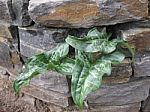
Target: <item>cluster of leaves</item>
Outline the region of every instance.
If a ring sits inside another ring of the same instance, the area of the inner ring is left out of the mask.
[[[120,64],[124,59],[126,57],[121,52],[117,51],[117,47],[118,45],[122,45],[128,47],[132,54],[134,54],[132,50],[129,46],[127,42],[123,41],[124,40],[116,39],[110,40],[109,38],[110,36],[106,34],[106,33],[105,29],[100,32],[95,28],[91,30],[90,30],[87,35],[83,38],[74,37],[69,35],[66,39],[66,43],[62,43],[57,46],[53,49],[51,50],[35,56],[31,57],[25,65],[24,69],[22,71],[18,76],[14,82],[13,86],[16,93],[18,94],[22,86],[29,84],[29,83],[33,77],[37,76],[37,75],[45,72],[48,70],[53,70],[58,72],[64,75],[70,76],[71,78],[71,93],[74,103],[79,107],[83,107],[83,103],[87,95],[92,92],[95,91],[100,88],[102,80],[103,75],[110,75],[111,73],[112,65]],[[69,52],[69,45],[75,48],[75,58],[69,58],[68,54]],[[95,55],[95,54],[99,54],[100,55]]]

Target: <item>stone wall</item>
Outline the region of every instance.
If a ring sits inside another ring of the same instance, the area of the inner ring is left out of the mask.
[[[112,75],[103,79],[103,86],[97,91],[91,94],[86,98],[88,105],[83,111],[96,112],[150,112],[150,97],[149,93],[150,85],[150,33],[149,4],[149,0],[77,0],[0,0],[0,80],[3,82],[7,81],[12,82],[28,57],[43,52],[52,48],[65,39],[68,34],[80,36],[84,35],[90,28],[95,27],[99,29],[106,27],[108,32],[112,33],[112,38],[120,37],[129,42],[132,47],[135,47],[136,51],[135,58],[135,63],[130,64],[131,54],[126,49],[122,49],[126,56],[126,58],[122,64],[118,66],[113,66],[113,70]],[[71,98],[70,93],[69,81],[66,76],[62,76],[55,72],[49,70],[49,72],[39,76],[32,80],[29,86],[22,89],[22,93],[26,96],[24,100],[33,106],[41,107],[41,111],[44,106],[34,102],[39,101],[48,105],[50,111],[55,112],[67,111],[70,112],[79,111],[74,105]],[[0,91],[3,91],[2,87],[3,87],[5,83],[0,83]],[[2,102],[1,95],[0,97],[0,102]],[[22,99],[23,95],[18,98]]]

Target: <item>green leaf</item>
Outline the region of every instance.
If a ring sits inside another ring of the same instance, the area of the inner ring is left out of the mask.
[[[66,42],[70,45],[76,49],[81,50],[79,51],[89,52],[93,52],[91,53],[96,52],[102,52],[107,54],[112,52],[116,50],[117,43],[113,41],[109,41],[106,39],[94,39],[92,40],[93,39],[78,38],[73,36],[69,36],[66,38]]]
[[[108,54],[116,50],[117,43],[116,43],[112,41],[106,41],[108,42],[104,42],[101,46],[101,51],[106,54]]]
[[[61,62],[60,64],[55,67],[55,70],[60,73],[66,75],[72,75],[72,71],[74,67],[75,63],[75,60],[74,60],[70,58],[64,58]]]
[[[117,51],[113,52],[113,53],[102,56],[101,60],[112,61],[110,62],[114,65],[121,64],[124,59],[125,59],[125,55],[124,54],[119,52],[120,51]]]
[[[71,84],[72,82],[71,86],[72,84],[71,89],[71,93],[75,104],[76,104],[80,107],[84,106],[83,105],[83,103],[84,97],[81,97],[80,94],[81,89],[82,91],[82,86],[84,82],[84,80],[87,76],[89,71],[90,65],[90,64],[86,55],[86,53],[78,51],[78,57],[77,57],[75,66],[72,73],[72,77]]]
[[[72,36],[68,36],[66,39],[66,43],[64,43],[60,44],[51,50],[41,54],[31,57],[25,65],[25,67],[21,73],[19,74],[14,82],[13,86],[16,93],[18,94],[22,86],[29,84],[30,80],[34,77],[47,71],[48,70],[53,70],[72,78],[71,81],[71,94],[74,102],[77,106],[82,107],[83,107],[83,103],[88,94],[95,91],[100,88],[102,82],[102,78],[105,74],[110,75],[112,70],[111,64],[115,64],[113,65],[119,64],[123,61],[125,57],[124,54],[123,54],[116,50],[118,44],[122,46],[122,45],[128,48],[132,55],[134,56],[134,53],[128,43],[122,40],[117,39],[109,40],[110,35],[106,35],[106,29],[104,29],[100,32],[95,28],[91,30],[90,30],[87,35],[83,38],[79,38]],[[70,45],[75,48],[75,59],[70,59],[72,58],[67,57],[69,50],[69,45]]]
[[[105,61],[99,60],[93,65],[89,63],[88,58],[87,58],[85,53],[81,52],[80,54],[79,52],[79,56],[76,60],[76,63],[72,73],[72,78],[71,91],[73,99],[76,105],[77,105],[82,108],[84,100],[88,94],[96,90],[100,87],[101,83],[102,77],[104,74],[110,74],[111,72],[111,62],[109,61]]]
[[[101,32],[100,32],[95,28],[91,29],[88,33],[86,37],[85,35],[86,38],[91,39],[99,39],[97,38],[101,39],[105,39],[107,37],[106,28],[103,28]]]
[[[118,43],[116,44],[122,45],[127,48],[128,48],[128,49],[132,56],[132,62],[134,62],[135,52],[135,48],[133,48],[128,44],[129,43],[125,41],[120,39],[114,39],[113,42]]]
[[[135,48],[131,48],[131,46],[126,42],[124,42],[123,45],[128,48],[128,49],[132,56],[132,62],[134,62],[135,52]]]
[[[69,45],[66,43],[62,43],[60,44],[59,44],[54,48],[51,50],[47,52],[46,51],[46,56],[47,54],[50,58],[50,60],[57,61],[58,61],[63,58],[68,54],[69,50]]]
[[[29,83],[31,79],[39,74],[43,73],[50,69],[55,70],[57,66],[57,64],[59,64],[62,58],[64,58],[68,53],[69,49],[69,45],[65,43],[66,44],[61,44],[57,46],[51,50],[47,52],[31,57],[25,65],[25,68],[24,68],[22,73],[19,74],[14,82],[13,87],[16,93],[18,94],[22,86],[24,86],[28,84],[29,84]]]

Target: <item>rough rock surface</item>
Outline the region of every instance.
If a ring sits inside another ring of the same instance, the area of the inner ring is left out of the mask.
[[[11,68],[13,67],[13,63],[11,62],[11,58],[9,52],[10,54],[8,45],[0,42],[0,66],[2,66],[10,69]]]
[[[120,35],[124,40],[128,41],[130,45],[135,48],[137,52],[146,51],[150,51],[150,28],[131,28],[133,29],[123,30],[120,31]]]
[[[21,92],[33,97],[48,103],[56,104],[55,105],[63,107],[67,107],[69,104],[68,97],[70,96],[67,94],[59,93],[57,90],[57,92],[55,91],[46,89],[41,87],[42,86],[36,85],[34,85],[36,84],[32,82],[29,86],[22,88]],[[14,81],[14,80],[16,76],[13,74],[10,75],[10,80],[13,81]]]
[[[144,101],[142,106],[142,110],[141,108],[142,112],[149,112],[150,110],[150,95],[147,99],[147,100]]]
[[[49,50],[58,44],[58,43],[63,42],[65,38],[66,38],[68,34],[67,35],[68,30],[64,29],[44,29],[31,27],[23,28],[20,27],[19,29],[20,43],[20,48],[21,54],[27,57],[29,57],[38,53],[40,53],[46,50]]]
[[[97,91],[89,95],[87,99],[90,104],[105,105],[123,105],[133,103],[144,101],[148,96],[149,95],[149,91],[150,83],[148,79],[139,79],[141,80],[136,80],[128,83],[113,85],[107,85],[103,86]]]
[[[86,27],[97,26],[114,24],[119,23],[136,20],[139,20],[143,18],[148,16],[148,7],[147,9],[148,4],[148,0],[141,0],[143,1],[135,0],[134,1],[128,0],[117,0],[113,1],[107,0],[103,1],[99,0],[73,0],[75,1],[69,0],[43,0],[45,1],[37,0],[30,0],[29,11],[31,18],[37,23],[39,23],[49,27]]]
[[[20,63],[20,59],[17,53],[18,49],[17,47],[19,46],[15,44],[17,44],[17,37],[15,37],[15,27],[11,26],[5,25],[0,24],[0,66],[6,67],[6,68],[10,69],[14,67],[16,67],[14,66]]]
[[[0,111],[5,112],[20,112],[18,111],[25,112],[80,112],[82,111],[78,109],[74,106],[70,106],[66,108],[63,108],[59,106],[51,104],[52,103],[44,103],[44,102],[34,98],[28,95],[22,94],[20,96],[16,101],[16,98],[14,92],[12,89],[12,84],[10,80],[9,79],[9,74],[6,73],[8,72],[0,68]],[[83,109],[82,112],[117,112],[115,111],[123,112],[138,112],[139,109],[141,105],[139,104],[141,103],[136,103],[132,104],[117,106],[105,106],[91,105],[89,109]]]
[[[12,9],[14,13],[15,17],[15,20],[13,22],[14,25],[21,26],[28,26],[32,24],[32,19],[31,21],[30,17],[28,13],[28,10],[29,0],[12,0]]]
[[[12,10],[11,11],[12,3],[11,5],[11,0],[0,0],[0,22],[3,23],[9,24],[13,22],[11,21],[15,18]]]
[[[124,83],[129,81],[131,76],[132,76],[132,72],[131,61],[130,59],[125,59],[123,63],[117,66],[113,66],[112,68],[112,72],[110,76],[104,77],[102,81],[103,81],[103,84],[109,84],[120,83]]]
[[[143,77],[150,76],[150,52],[143,52],[145,53],[137,54],[136,56],[134,66],[134,76],[137,77]]]
[[[31,84],[35,85],[39,87],[47,90],[48,91],[54,91],[59,93],[63,93],[65,94],[69,93],[69,89],[66,77],[61,75],[62,74],[60,74],[56,72],[50,71],[46,73],[41,75],[40,75],[31,81]]]
[[[88,111],[91,112],[139,112],[141,104],[139,103],[135,103],[133,104],[118,106],[94,106]]]

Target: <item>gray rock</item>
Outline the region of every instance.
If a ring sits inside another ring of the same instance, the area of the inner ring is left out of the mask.
[[[124,105],[118,106],[95,106],[91,107],[90,112],[139,112],[141,105],[140,103],[135,103],[133,104]]]
[[[14,25],[21,26],[28,26],[32,24],[32,19],[31,21],[30,17],[28,13],[28,10],[29,0],[12,0],[12,9],[14,13],[15,17],[15,20],[13,22]]]
[[[12,7],[11,0],[0,0],[0,22],[3,23],[9,24],[13,22],[11,21],[15,18],[14,15],[13,11],[11,9]]]
[[[128,41],[128,42],[131,46],[131,47],[135,48],[136,52],[149,51],[150,51],[150,28],[145,28],[138,27],[134,28],[130,28],[126,30],[121,30],[120,33],[119,37],[122,37],[123,40]]]
[[[129,59],[125,59],[123,63],[119,65],[115,66],[112,67],[112,72],[110,76],[107,76],[103,77],[103,84],[107,84],[122,83],[129,82],[131,75],[132,77],[132,73],[131,60]]]
[[[83,1],[77,0],[71,1],[73,0],[46,0],[42,1],[38,0],[30,0],[29,9],[29,13],[32,19],[37,23],[50,27],[77,27],[75,28],[83,27],[87,28],[88,27],[99,26],[106,25],[110,25],[131,21],[139,20],[143,18],[148,16],[148,0],[141,0],[143,1],[135,0],[134,1],[128,0],[117,0],[113,1],[107,0],[103,1],[99,0],[87,0]]]
[[[67,107],[69,104],[68,100],[68,96],[63,94],[57,93],[59,92],[48,91],[41,89],[39,88],[41,87],[31,86],[31,85],[26,88],[22,89],[22,92],[26,94],[34,97],[43,101],[57,105],[63,107]]]
[[[143,102],[142,106],[141,110],[143,111],[141,112],[150,112],[150,96]]]
[[[37,28],[33,27],[21,28],[20,26],[19,30],[20,42],[20,48],[21,54],[27,57],[29,57],[38,53],[40,53],[46,50],[49,50],[55,46],[59,43],[65,41],[63,40],[67,37],[68,31],[69,30],[63,29],[56,29],[48,28],[50,29],[42,28],[44,29],[40,28]]]
[[[6,68],[10,70],[12,67],[12,69],[15,68],[15,67],[18,63],[19,65],[21,64],[19,55],[18,54],[18,43],[17,30],[15,26],[11,26],[4,24],[5,25],[1,24],[0,25],[0,66],[6,67]]]
[[[13,67],[13,64],[11,60],[9,47],[8,44],[7,44],[0,42],[0,66],[7,68],[9,68],[9,69]]]
[[[67,94],[65,94],[50,90],[46,90],[45,88],[42,88],[38,85],[34,85],[31,83],[30,85],[23,88],[22,88],[21,92],[25,93],[25,94],[33,97],[48,103],[56,104],[55,105],[63,107],[67,107],[69,104],[68,98],[71,97]],[[11,74],[9,78],[11,81],[14,81],[16,77],[14,74]]]
[[[139,77],[150,76],[150,52],[143,52],[145,53],[137,54],[136,56],[134,66],[134,77]]]
[[[122,84],[110,85],[106,85],[102,86],[99,90],[90,94],[87,98],[89,104],[101,105],[106,106],[111,106],[122,105],[134,103],[143,101],[147,98],[149,94],[150,80],[149,78],[145,79],[140,79],[130,82]]]
[[[65,94],[69,93],[69,88],[68,84],[67,79],[66,77],[56,72],[50,71],[44,74],[42,74],[32,80],[31,83],[32,84],[37,86],[48,91],[54,91],[59,93],[63,93]]]

